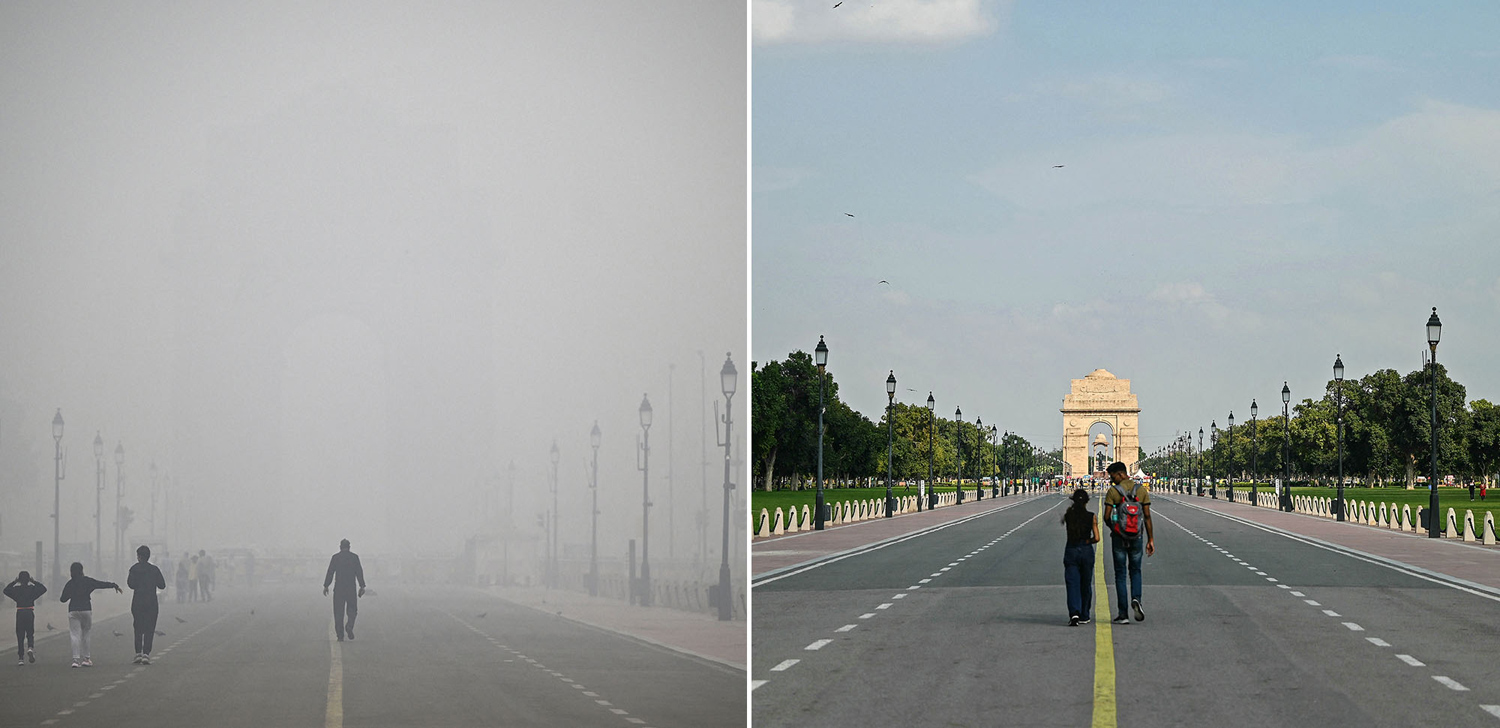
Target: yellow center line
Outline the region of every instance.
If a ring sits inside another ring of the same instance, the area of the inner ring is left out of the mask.
[[[1102,558],[1104,549],[1102,538],[1096,549],[1096,559],[1093,618],[1096,624],[1096,656],[1095,654],[1092,728],[1117,728],[1115,665],[1110,618],[1111,614]]]
[[[330,630],[331,661],[329,682],[327,696],[327,706],[325,718],[325,728],[343,728],[341,643],[337,641],[332,622],[330,622]]]

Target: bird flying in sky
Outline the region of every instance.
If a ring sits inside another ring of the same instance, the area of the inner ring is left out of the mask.
[[[884,280],[882,280],[878,282],[880,283],[878,284],[884,284],[888,285],[888,281]]]
[[[855,216],[851,214],[846,212],[845,215],[851,218]]]
[[[1065,166],[1063,165],[1054,165],[1053,168],[1062,168]]]

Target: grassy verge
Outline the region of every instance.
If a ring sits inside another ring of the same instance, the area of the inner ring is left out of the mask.
[[[1476,529],[1482,529],[1485,512],[1493,512],[1496,520],[1500,522],[1500,493],[1491,491],[1485,501],[1478,500],[1477,488],[1474,502],[1470,501],[1467,488],[1440,487],[1438,491],[1440,510],[1445,517],[1448,508],[1454,508],[1459,518],[1460,530],[1462,526],[1462,518],[1465,510],[1474,510]],[[1384,488],[1346,487],[1344,494],[1346,501],[1364,501],[1394,503],[1399,506],[1410,505],[1414,512],[1417,506],[1427,507],[1431,493],[1426,489]],[[1329,487],[1297,487],[1292,490],[1298,495],[1332,498],[1336,497],[1336,489]]]
[[[752,491],[751,525],[752,535],[757,527],[760,510],[765,509],[774,517],[775,510],[780,507],[784,511],[794,507],[800,512],[804,504],[811,510],[816,500],[816,489],[798,490]],[[825,502],[830,504],[845,501],[870,500],[883,501],[885,494],[884,485],[872,488],[824,488]],[[918,495],[918,488],[893,485],[891,491],[892,496],[897,497]],[[935,489],[940,493],[950,493],[955,490],[955,486],[939,484]],[[966,500],[973,495],[974,485],[969,483],[965,485]],[[985,498],[990,497],[991,490],[986,489]]]

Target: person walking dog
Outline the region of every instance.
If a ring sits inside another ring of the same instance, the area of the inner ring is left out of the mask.
[[[1093,572],[1095,561],[1093,544],[1100,542],[1099,526],[1094,513],[1087,510],[1089,495],[1087,489],[1079,488],[1071,496],[1072,505],[1064,512],[1061,522],[1066,528],[1067,539],[1063,557],[1065,582],[1070,626],[1090,623],[1093,603]]]
[[[1103,516],[1111,531],[1111,552],[1118,609],[1118,614],[1112,621],[1117,624],[1128,624],[1132,610],[1137,622],[1146,619],[1142,605],[1142,555],[1149,556],[1154,553],[1154,533],[1151,517],[1149,487],[1132,481],[1123,462],[1116,461],[1109,466],[1106,471],[1111,483],[1104,496]]]

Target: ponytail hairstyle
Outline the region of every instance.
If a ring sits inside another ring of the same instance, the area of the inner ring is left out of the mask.
[[[1083,488],[1077,488],[1070,497],[1072,504],[1063,514],[1061,522],[1065,523],[1070,514],[1076,513],[1081,514],[1085,512],[1090,497],[1088,491]]]

